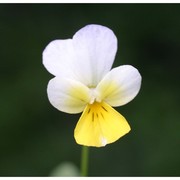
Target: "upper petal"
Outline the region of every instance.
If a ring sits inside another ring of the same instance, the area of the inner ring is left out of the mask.
[[[102,78],[111,68],[116,54],[117,48],[117,39],[113,31],[108,28],[104,26],[98,25],[88,25],[78,31],[73,37],[73,43],[81,70],[81,72],[85,78],[89,80],[85,83],[89,86],[95,87]]]
[[[48,44],[43,53],[43,63],[47,70],[54,75],[73,79],[77,80],[90,87],[95,87],[105,74],[110,70],[114,60],[117,49],[117,41],[116,37],[112,31],[108,28],[100,25],[88,25],[78,31],[73,37],[73,39],[61,40],[55,40]]]
[[[74,65],[76,61],[76,57],[73,46],[72,39],[69,39],[65,40],[55,40],[51,42],[48,44],[43,52],[43,63],[46,68],[49,72],[55,76],[61,76],[68,78],[77,79],[75,73],[74,68],[75,70]]]
[[[96,89],[97,90],[99,94],[97,98],[99,101],[103,101],[102,100],[106,102],[112,106],[120,106],[125,104],[132,100],[138,93],[140,89],[141,83],[141,76],[137,69],[130,65],[124,65],[113,69],[108,73],[98,85]]]
[[[56,77],[49,81],[47,91],[49,100],[52,105],[59,110],[64,112],[71,113],[78,113],[83,111],[86,105],[90,100],[90,91],[88,87],[77,81],[71,79]]]

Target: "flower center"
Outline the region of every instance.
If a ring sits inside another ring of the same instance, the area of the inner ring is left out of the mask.
[[[100,102],[102,101],[98,98],[99,96],[99,92],[95,89],[97,88],[90,88],[91,98],[89,104],[93,104],[95,102]]]

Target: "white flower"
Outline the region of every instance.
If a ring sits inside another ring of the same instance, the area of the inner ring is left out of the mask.
[[[139,92],[141,84],[141,76],[136,68],[130,65],[124,65],[111,69],[117,50],[117,39],[113,32],[109,28],[99,25],[88,25],[76,32],[72,39],[60,40],[54,40],[48,44],[43,53],[43,64],[49,72],[55,76],[54,78],[49,81],[47,91],[49,100],[52,105],[59,110],[68,113],[78,113],[83,112],[76,126],[74,133],[75,139],[77,143],[83,145],[100,147],[115,141],[130,131],[130,127],[124,117],[111,107],[121,106],[131,101]]]

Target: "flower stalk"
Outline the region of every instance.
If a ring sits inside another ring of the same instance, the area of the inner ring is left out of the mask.
[[[88,169],[89,155],[89,147],[87,146],[82,146],[81,162],[81,176],[85,176],[84,177],[88,176]]]

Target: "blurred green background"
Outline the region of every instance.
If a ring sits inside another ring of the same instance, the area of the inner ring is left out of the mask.
[[[67,161],[72,163],[79,168],[80,162],[81,146],[76,144],[73,135],[73,131],[80,115],[72,115],[63,113],[52,107],[48,100],[46,92],[47,83],[53,76],[46,71],[42,64],[42,53],[47,44],[54,39],[62,39],[71,38],[75,32],[84,26],[92,23],[104,25],[112,29],[118,38],[118,51],[114,65],[131,64],[139,70],[143,78],[141,90],[137,97],[130,103],[116,109],[125,116],[132,128],[131,132],[116,142],[103,148],[90,148],[89,176],[180,176],[180,170],[180,4],[0,4],[0,117],[0,176],[49,176],[54,169],[62,163]]]

